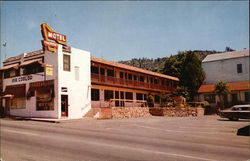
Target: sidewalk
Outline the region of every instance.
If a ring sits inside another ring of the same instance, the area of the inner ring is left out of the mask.
[[[81,120],[85,119],[83,120],[94,119],[92,118],[84,118],[86,117],[75,119],[70,119],[65,117],[65,118],[58,119],[52,118],[38,118],[40,117],[34,118],[36,117],[32,118],[27,117],[11,116],[8,116],[4,118],[7,118],[15,120],[29,120],[36,121],[47,122],[56,123],[69,122]]]

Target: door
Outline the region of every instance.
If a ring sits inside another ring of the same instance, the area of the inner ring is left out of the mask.
[[[68,116],[68,95],[61,95],[61,116]]]
[[[8,116],[10,113],[11,99],[10,98],[6,98],[5,101],[5,106],[6,110],[5,108],[6,111],[5,111]]]
[[[119,91],[115,91],[115,99],[119,99]],[[119,107],[119,101],[115,101],[115,106],[118,107]]]

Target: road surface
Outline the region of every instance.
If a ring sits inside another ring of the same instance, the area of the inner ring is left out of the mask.
[[[221,161],[242,161],[250,158],[249,147],[249,136],[236,136],[238,129],[243,127],[249,125],[249,121],[236,121],[218,120],[219,116],[206,116],[202,117],[185,117],[181,118],[175,117],[153,117],[115,120],[105,120],[85,119],[59,123],[55,123],[1,119],[1,158],[5,161],[131,161],[135,161],[139,160],[148,161]]]

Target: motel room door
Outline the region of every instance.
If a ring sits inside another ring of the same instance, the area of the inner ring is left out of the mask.
[[[61,95],[61,116],[68,116],[68,95]]]

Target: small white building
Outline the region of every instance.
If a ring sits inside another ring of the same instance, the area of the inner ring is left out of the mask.
[[[249,94],[250,90],[249,81],[249,49],[244,49],[246,50],[228,52],[208,55],[202,62],[202,67],[205,72],[206,76],[205,80],[203,84],[198,91],[198,95],[197,97],[198,101],[208,101],[211,106],[215,106],[219,102],[219,98],[215,95],[214,90],[214,85],[217,81],[221,80],[227,82],[227,86],[229,87],[230,93],[224,97],[224,101],[226,106],[230,106],[234,104],[242,104],[249,103]]]
[[[91,91],[90,87],[91,83],[90,72],[90,52],[81,50],[71,47],[71,52],[62,51],[62,45],[58,44],[58,48],[57,53],[41,50],[29,53],[25,53],[15,57],[9,58],[4,61],[4,66],[0,70],[4,72],[3,85],[2,102],[7,111],[10,115],[28,117],[36,117],[55,118],[60,119],[64,117],[71,119],[76,118],[80,118],[86,114],[91,108]],[[49,75],[45,75],[44,69],[45,65],[50,67],[46,70],[51,70]]]

